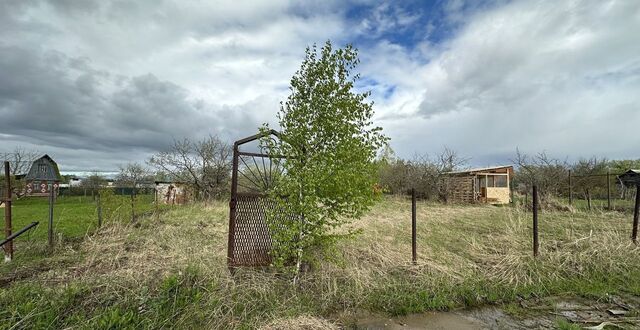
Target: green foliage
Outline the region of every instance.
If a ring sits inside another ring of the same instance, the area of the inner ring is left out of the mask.
[[[272,155],[284,155],[287,159],[283,164],[286,174],[277,183],[270,194],[280,206],[299,216],[299,221],[286,222],[286,230],[278,230],[275,239],[277,243],[274,255],[277,264],[281,265],[294,259],[299,267],[301,262],[314,261],[326,248],[334,243],[338,237],[332,230],[361,215],[374,203],[377,166],[373,163],[377,152],[387,140],[380,127],[374,127],[371,119],[374,113],[373,104],[366,101],[371,92],[358,93],[354,91],[354,84],[360,76],[352,73],[359,61],[357,50],[349,45],[342,49],[334,49],[329,41],[318,52],[315,45],[306,49],[306,56],[300,68],[291,80],[291,94],[278,113],[281,135],[278,140],[268,136],[260,142]],[[271,215],[272,225],[279,220]],[[269,131],[266,124],[262,132]]]

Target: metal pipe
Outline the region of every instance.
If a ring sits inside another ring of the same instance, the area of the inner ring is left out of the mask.
[[[417,262],[417,257],[416,234],[417,230],[416,225],[416,201],[415,188],[412,188],[411,192],[412,202],[412,259],[414,266]]]
[[[101,228],[102,224],[102,213],[101,200],[100,191],[98,191],[97,198],[97,208],[98,224],[98,228]]]
[[[49,192],[49,212],[48,233],[48,242],[49,248],[53,248],[54,244],[53,226],[54,210],[54,197],[53,186],[52,184],[48,184]]]
[[[32,223],[23,228],[17,232],[11,235],[1,242],[0,241],[0,246],[2,246],[8,243],[11,245],[12,245],[13,238],[14,239],[30,229],[35,226],[39,224],[39,222],[32,222]]]
[[[569,205],[572,205],[573,199],[572,181],[572,177],[571,170],[567,171],[569,172]]]
[[[231,192],[229,222],[228,240],[227,263],[229,268],[233,273],[233,267],[232,263],[233,259],[233,252],[235,248],[235,226],[236,212],[237,198],[238,174],[237,176],[238,168],[239,148],[236,142],[233,147],[232,171],[231,186]]]
[[[539,253],[539,248],[538,225],[538,196],[537,185],[533,185],[533,197],[532,195],[533,200],[532,207],[533,205],[532,211],[533,209],[533,253],[534,257],[537,257]]]
[[[11,187],[10,164],[8,161],[4,161],[5,177],[6,188],[5,205],[5,234],[9,243],[5,249],[5,262],[11,261],[13,257],[13,245],[9,239],[12,234],[12,194]]]
[[[607,201],[608,205],[607,209],[610,210],[611,210],[611,196],[610,171],[607,171]]]
[[[640,214],[640,183],[636,185],[636,194],[634,210],[633,227],[632,234],[632,238],[633,242],[637,244],[638,225]]]

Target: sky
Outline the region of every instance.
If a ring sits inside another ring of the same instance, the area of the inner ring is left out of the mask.
[[[0,1],[0,154],[20,147],[52,155],[63,171],[112,171],[129,162],[144,162],[151,154],[167,149],[174,139],[200,139],[213,133],[229,143],[255,133],[264,122],[276,128],[279,103],[287,98],[290,78],[300,66],[306,46],[331,40],[336,47],[351,43],[360,51],[358,91],[370,90],[376,113],[374,123],[382,127],[398,157],[438,154],[445,146],[468,158],[470,167],[511,163],[517,149],[530,154],[544,151],[555,157],[572,160],[583,157],[640,158],[640,1],[467,1],[461,0],[443,1],[247,1],[241,0],[217,1],[153,0],[131,1],[43,1]]]

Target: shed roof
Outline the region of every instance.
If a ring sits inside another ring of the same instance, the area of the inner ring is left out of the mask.
[[[618,176],[618,178],[625,186],[630,187],[636,185],[640,185],[640,170],[635,169],[631,169]]]
[[[506,165],[502,166],[497,166],[480,168],[476,168],[457,171],[446,172],[445,174],[462,174],[469,173],[469,174],[488,171],[501,169],[508,168],[512,169],[514,167],[511,165]]]

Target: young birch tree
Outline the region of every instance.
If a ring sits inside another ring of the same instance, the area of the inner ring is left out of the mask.
[[[315,45],[306,49],[306,56],[300,68],[291,79],[290,96],[281,106],[277,117],[281,128],[281,135],[277,138],[270,137],[266,134],[269,128],[266,124],[263,128],[266,137],[260,141],[270,154],[287,157],[283,164],[286,174],[277,183],[269,194],[280,206],[295,215],[295,220],[283,220],[274,212],[268,217],[274,233],[275,241],[273,255],[274,264],[281,266],[295,264],[295,273],[299,274],[302,264],[312,263],[322,257],[341,235],[336,232],[336,228],[360,216],[373,204],[375,196],[376,168],[374,162],[377,152],[388,140],[382,133],[382,128],[374,126],[371,120],[374,114],[373,103],[366,101],[371,92],[360,93],[354,90],[354,84],[360,77],[353,72],[359,62],[357,50],[350,45],[342,49],[334,49],[329,41],[318,51]]]

